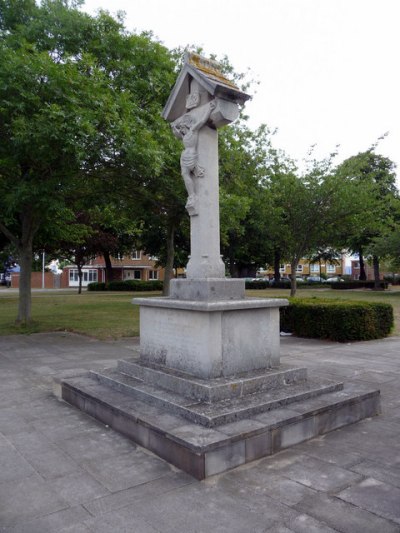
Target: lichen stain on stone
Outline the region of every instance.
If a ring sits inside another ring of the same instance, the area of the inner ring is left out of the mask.
[[[236,90],[240,90],[237,86],[223,75],[220,69],[220,64],[217,62],[210,59],[206,59],[198,54],[191,53],[189,55],[188,62],[196,68],[205,74],[209,77],[226,85]]]

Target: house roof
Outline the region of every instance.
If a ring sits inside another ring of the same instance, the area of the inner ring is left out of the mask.
[[[215,61],[203,57],[198,54],[191,53],[187,53],[185,57],[185,62],[170,95],[162,113],[163,118],[171,122],[184,114],[186,110],[185,104],[186,98],[190,92],[190,81],[194,79],[212,96],[221,98],[241,105],[251,97],[243,92],[231,81],[222,73],[221,65]]]

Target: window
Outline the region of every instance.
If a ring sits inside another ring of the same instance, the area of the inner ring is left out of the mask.
[[[89,283],[98,281],[98,273],[97,269],[82,269],[82,285],[85,286]],[[78,269],[70,269],[69,274],[69,286],[79,286],[79,280]]]
[[[72,270],[72,268],[69,272],[69,278],[70,282],[78,282],[79,280],[78,274],[78,270]]]
[[[135,260],[140,260],[141,258],[141,251],[133,250],[131,256],[132,259]]]
[[[300,264],[298,266],[297,264],[296,272],[299,273],[303,273],[303,266],[304,265]]]
[[[360,267],[360,266],[359,262],[353,262],[353,268],[355,269],[359,269]]]
[[[335,273],[336,271],[336,266],[333,264],[327,264],[326,269],[327,273]]]
[[[154,270],[150,270],[149,273],[149,280],[157,280],[158,278],[158,271]]]
[[[141,278],[141,270],[134,270],[134,279],[136,280],[140,280]]]
[[[281,273],[286,271],[285,264],[280,264],[280,266],[279,270]]]
[[[319,273],[320,269],[319,268],[319,264],[310,264],[310,273]]]

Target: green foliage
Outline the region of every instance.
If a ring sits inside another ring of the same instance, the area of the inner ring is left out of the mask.
[[[372,289],[376,288],[375,281],[371,280],[353,280],[349,281],[339,282],[334,282],[330,283],[331,288],[335,290],[357,289],[364,288]],[[379,286],[382,289],[388,289],[388,281],[380,281]]]
[[[107,290],[112,291],[160,291],[163,289],[163,282],[159,280],[152,280],[148,281],[138,280],[128,280],[124,281],[116,280],[107,284],[103,283],[92,283],[88,284],[88,291],[103,291]]]
[[[232,277],[244,277],[253,275],[258,268],[265,265],[272,254],[271,242],[267,237],[270,232],[273,221],[273,214],[268,190],[262,184],[265,176],[273,166],[275,153],[271,145],[272,134],[264,124],[254,132],[248,128],[245,123],[239,122],[219,131],[220,185],[220,204],[222,252]]]
[[[368,340],[381,338],[390,334],[394,324],[393,308],[390,304],[376,303],[309,300],[291,299],[289,307],[281,308],[281,330],[289,331],[301,337],[328,339],[335,341],[342,342]]]
[[[245,286],[246,290],[253,290],[251,289],[261,290],[265,289],[269,287],[269,283],[268,280],[258,280],[254,281],[247,281],[245,282]]]
[[[292,272],[296,272],[297,266],[302,258],[315,255],[317,250],[320,257],[326,248],[335,246],[338,233],[347,229],[351,223],[351,215],[362,208],[353,185],[346,182],[333,173],[332,157],[319,161],[311,161],[304,175],[300,175],[296,168],[292,168],[283,161],[278,164],[276,173],[266,180],[266,186],[270,189],[271,206],[277,217],[276,229],[268,236],[273,239],[275,249],[280,252],[280,256],[290,262]],[[296,279],[292,277],[291,295],[294,295],[297,289]]]
[[[72,233],[77,231],[77,226],[71,224],[79,210],[95,205],[103,206],[112,193],[112,208],[121,212],[126,205],[123,194],[141,186],[165,172],[165,148],[159,139],[165,137],[167,126],[159,115],[173,82],[175,64],[171,53],[148,34],[135,35],[127,32],[121,19],[115,19],[103,11],[94,18],[78,10],[79,3],[60,0],[35,2],[27,0],[9,1],[1,0],[0,5],[0,165],[0,230],[16,247],[21,258],[21,275],[19,320],[30,320],[30,268],[34,244],[43,246],[51,241],[74,240]]]
[[[87,285],[87,290],[90,291],[105,291],[106,289],[106,283],[102,282],[92,282]]]
[[[351,225],[346,232],[342,232],[342,245],[359,254],[361,267],[363,264],[363,255],[373,256],[376,283],[378,283],[379,275],[379,258],[390,256],[396,256],[396,246],[392,240],[398,234],[399,208],[399,198],[396,186],[395,164],[389,159],[374,152],[375,146],[346,160],[336,168],[336,175],[345,182],[353,184],[356,188],[357,195],[353,196],[362,200],[362,208],[354,213]],[[365,273],[362,269],[360,273],[361,280],[366,278]]]

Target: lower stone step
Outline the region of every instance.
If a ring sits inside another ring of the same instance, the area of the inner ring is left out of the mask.
[[[303,399],[289,406],[281,407],[234,422],[223,424],[215,428],[208,428],[191,422],[158,406],[149,404],[117,390],[112,389],[89,376],[84,376],[66,380],[61,383],[61,393],[63,399],[116,430],[198,479],[202,479],[274,453],[298,443],[380,413],[380,397],[379,390],[371,390],[348,384],[343,389],[310,399]]]

